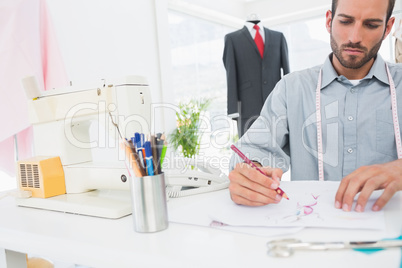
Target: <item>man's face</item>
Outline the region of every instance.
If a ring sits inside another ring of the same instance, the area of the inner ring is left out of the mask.
[[[393,21],[386,24],[386,17],[388,1],[384,0],[339,0],[337,8],[334,16],[329,12],[327,12],[327,29],[330,33],[331,41],[331,47],[335,56],[333,60],[335,66],[340,64],[343,68],[354,69],[358,69],[362,67],[367,63],[372,61],[380,48],[382,41],[388,34],[392,27]]]

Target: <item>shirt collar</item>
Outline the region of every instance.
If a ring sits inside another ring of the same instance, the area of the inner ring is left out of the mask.
[[[364,79],[370,79],[374,77],[375,77],[382,82],[388,85],[389,85],[389,81],[387,73],[385,66],[386,64],[385,62],[379,54],[378,53],[372,67],[369,72]]]
[[[325,88],[327,86],[334,80],[338,77],[338,75],[333,66],[331,60],[331,59],[333,55],[332,52],[326,59],[322,67],[322,82],[321,89]]]
[[[375,77],[382,82],[388,85],[389,85],[389,82],[385,66],[385,62],[379,54],[378,53],[372,67],[369,72],[363,79],[371,79]],[[323,65],[322,84],[321,89],[325,88],[328,85],[334,80],[338,78],[339,76],[333,66],[331,60],[333,56],[332,52],[327,58]]]

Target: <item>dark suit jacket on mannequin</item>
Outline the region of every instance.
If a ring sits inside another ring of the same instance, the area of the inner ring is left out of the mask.
[[[245,25],[243,28],[234,32],[230,33],[225,36],[225,44],[223,56],[223,62],[226,69],[228,94],[227,99],[228,115],[239,113],[238,123],[239,137],[242,136],[258,116],[266,99],[273,89],[276,84],[281,78],[281,67],[284,75],[290,72],[289,68],[288,51],[286,40],[283,33],[271,30],[264,27],[265,35],[265,44],[263,58],[261,58],[257,47],[247,27]],[[240,111],[238,108],[238,102],[240,102]]]

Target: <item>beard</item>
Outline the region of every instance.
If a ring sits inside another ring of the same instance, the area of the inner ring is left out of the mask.
[[[382,39],[369,50],[365,47],[362,46],[358,43],[353,43],[349,42],[348,44],[343,44],[340,48],[333,37],[331,32],[330,38],[331,42],[331,46],[333,53],[343,67],[353,69],[359,69],[376,56],[380,48],[382,43]],[[342,51],[348,48],[358,49],[364,52],[364,57],[359,60],[357,56],[351,55],[344,57],[342,55]]]

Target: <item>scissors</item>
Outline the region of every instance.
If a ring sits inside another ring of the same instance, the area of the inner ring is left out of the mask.
[[[268,251],[268,255],[274,257],[288,257],[292,255],[296,250],[313,251],[318,251],[350,249],[382,249],[392,247],[402,247],[402,240],[392,240],[370,241],[362,241],[340,242],[303,242],[297,239],[282,239],[278,240],[272,240],[267,243]]]

